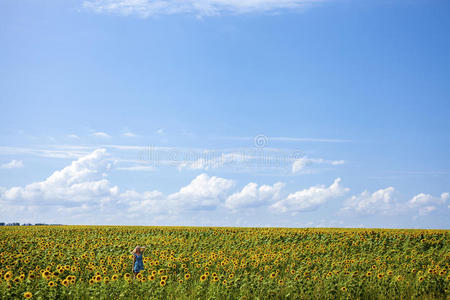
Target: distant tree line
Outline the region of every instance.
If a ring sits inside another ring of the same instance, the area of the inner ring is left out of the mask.
[[[63,225],[61,224],[53,224],[39,223],[33,224],[29,223],[25,223],[21,224],[17,222],[6,223],[4,222],[0,222],[0,226],[50,226]]]

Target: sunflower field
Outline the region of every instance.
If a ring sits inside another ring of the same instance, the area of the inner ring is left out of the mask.
[[[122,298],[159,299],[336,299],[404,299],[409,298],[432,299],[449,299],[450,283],[449,267],[450,263],[449,230],[325,229],[247,228],[167,227],[85,226],[12,226],[0,228],[0,299],[21,299],[25,298],[44,299],[115,299]],[[148,247],[144,253],[144,270],[134,278],[131,251],[136,245]]]

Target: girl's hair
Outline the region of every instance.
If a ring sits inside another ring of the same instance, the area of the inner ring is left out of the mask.
[[[140,249],[139,245],[138,247],[137,245],[133,251],[132,249],[132,254],[135,254],[136,253],[138,248]]]

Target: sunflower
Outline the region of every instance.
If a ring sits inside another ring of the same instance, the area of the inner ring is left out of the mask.
[[[342,287],[341,290],[341,291],[346,292],[347,290],[347,288],[346,287]]]
[[[155,276],[153,275],[149,275],[148,278],[149,281],[153,281],[155,278]]]
[[[66,279],[65,279],[61,282],[62,284],[63,285],[66,287],[69,286],[69,281]]]
[[[190,274],[188,273],[184,275],[185,280],[188,280],[190,278]]]
[[[381,273],[380,273],[377,275],[378,279],[382,279],[384,275]]]
[[[182,284],[183,282],[183,280],[181,278],[178,282],[180,283],[178,284]]]
[[[116,274],[114,274],[111,278],[112,281],[114,281],[118,279],[118,275]]]
[[[366,276],[371,276],[372,274],[369,270],[366,274]]]
[[[422,276],[418,278],[418,281],[421,282],[424,280],[424,276],[423,278]]]
[[[49,281],[48,286],[52,288],[53,287],[57,286],[57,284],[53,281]]]
[[[129,278],[130,280],[131,274],[127,273],[126,273],[124,275],[124,279],[128,280]]]
[[[272,279],[276,277],[276,273],[274,272],[273,271],[270,275],[270,279],[271,277]]]
[[[278,279],[278,284],[281,285],[285,284],[284,283],[284,282],[281,278],[279,281]]]
[[[200,277],[200,281],[202,281],[202,282],[206,280],[207,278],[208,277],[204,274]]]
[[[166,285],[166,281],[162,280],[160,282],[160,286],[163,287]]]
[[[7,282],[8,281],[12,278],[12,273],[13,272],[9,271],[5,273],[4,278]]]
[[[31,292],[28,291],[23,294],[24,298],[29,299],[33,297],[31,296],[33,296]]]

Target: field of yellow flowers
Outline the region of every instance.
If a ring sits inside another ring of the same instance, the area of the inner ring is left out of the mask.
[[[0,299],[28,298],[41,299],[78,298],[108,299],[112,298],[173,299],[177,298],[258,299],[277,298],[304,299],[314,298],[331,299],[338,298],[359,299],[426,298],[449,299],[450,277],[448,273],[450,262],[449,230],[317,229],[243,228],[171,227],[67,226],[0,227]],[[144,256],[145,270],[134,279],[132,271],[132,256],[129,252],[137,245],[148,246]]]

